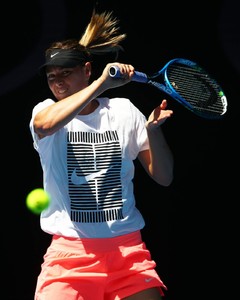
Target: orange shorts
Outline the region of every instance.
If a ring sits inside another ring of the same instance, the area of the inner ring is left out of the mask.
[[[52,241],[44,257],[41,272],[38,277],[34,300],[50,300],[54,299],[59,300],[115,300],[123,298],[152,287],[158,287],[161,295],[164,296],[163,289],[168,290],[158,275],[155,269],[156,264],[151,258],[150,252],[146,248],[145,244],[142,240],[141,233],[138,231],[127,235],[111,238],[103,239],[85,239],[67,238],[59,236],[53,236]]]

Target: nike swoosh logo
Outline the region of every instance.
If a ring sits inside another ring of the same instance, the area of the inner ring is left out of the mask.
[[[52,58],[60,52],[56,52],[56,53],[50,55],[51,59]]]
[[[71,176],[71,180],[73,184],[77,185],[81,185],[86,183],[91,180],[95,179],[95,178],[100,176],[108,171],[111,167],[110,168],[104,169],[101,170],[85,176],[78,176],[76,173],[76,167],[73,171]]]
[[[149,282],[152,281],[153,278],[145,278],[145,282]]]

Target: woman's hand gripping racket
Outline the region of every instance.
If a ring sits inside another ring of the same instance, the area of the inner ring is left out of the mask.
[[[166,93],[185,107],[197,115],[204,118],[211,119],[220,119],[227,112],[227,99],[222,89],[215,79],[208,74],[203,68],[193,61],[181,58],[177,58],[170,61],[159,71],[151,75],[136,71],[135,72],[132,80],[137,82],[146,83],[153,86]],[[121,74],[117,66],[112,66],[109,71],[110,77],[121,77]]]

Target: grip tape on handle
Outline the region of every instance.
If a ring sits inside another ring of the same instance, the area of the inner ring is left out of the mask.
[[[148,77],[145,73],[137,71],[135,71],[133,77],[132,76],[132,81],[140,82],[144,83],[148,82]],[[121,76],[121,74],[119,68],[116,66],[111,66],[109,70],[109,74],[111,77],[120,78]]]

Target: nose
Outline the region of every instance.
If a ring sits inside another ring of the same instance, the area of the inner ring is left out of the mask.
[[[55,80],[55,84],[58,86],[62,86],[63,82],[63,79],[59,77],[58,76]]]

